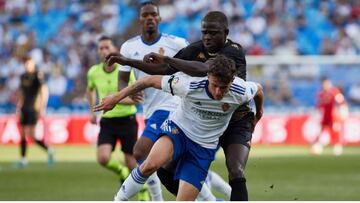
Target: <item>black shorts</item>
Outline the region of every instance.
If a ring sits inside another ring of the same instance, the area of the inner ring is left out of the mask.
[[[219,143],[224,150],[231,144],[242,144],[250,148],[250,146],[248,142],[251,141],[252,135],[253,121],[255,117],[253,112],[249,112],[242,118],[238,120],[234,121],[230,121],[230,122],[227,128],[219,140]]]
[[[98,139],[97,144],[98,146],[104,144],[112,144],[112,151],[114,151],[116,145],[116,141],[119,139],[121,142],[121,149],[124,153],[133,154],[133,148],[137,140],[137,134],[138,126],[135,115],[131,115],[131,116],[115,118],[101,118],[100,123],[100,130]]]
[[[36,125],[38,119],[38,115],[36,111],[33,109],[21,109],[20,122],[21,125]]]

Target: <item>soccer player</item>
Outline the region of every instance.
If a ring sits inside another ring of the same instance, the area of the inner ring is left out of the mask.
[[[210,164],[214,160],[216,151],[218,147],[219,138],[225,130],[231,118],[232,114],[238,106],[249,101],[254,98],[256,110],[262,111],[263,99],[262,87],[258,84],[251,82],[247,82],[235,76],[236,70],[234,61],[222,55],[219,55],[209,62],[209,70],[206,77],[191,77],[180,72],[174,75],[168,76],[149,76],[139,80],[133,85],[115,94],[104,98],[100,104],[94,107],[94,111],[105,110],[112,109],[117,102],[126,96],[142,90],[148,87],[153,87],[181,97],[181,103],[162,126],[161,136],[156,142],[152,148],[146,160],[137,168],[132,171],[131,175],[127,178],[117,194],[114,200],[127,200],[133,196],[141,187],[146,182],[147,178],[164,164],[169,161],[179,159],[176,171],[176,178],[180,180],[179,189],[176,200],[183,201],[189,200],[190,201],[195,200],[205,180]]]
[[[201,40],[193,43],[178,52],[173,58],[154,53],[150,53],[144,57],[144,61],[149,63],[142,63],[138,61],[133,61],[125,60],[124,62],[129,64],[149,74],[167,75],[179,71],[181,71],[191,76],[205,76],[209,68],[208,64],[203,62],[215,57],[220,53],[234,60],[236,65],[237,72],[237,76],[246,80],[246,62],[244,52],[241,46],[227,38],[229,30],[227,17],[221,11],[211,11],[202,19],[201,30]],[[229,177],[229,182],[232,189],[230,200],[237,201],[248,200],[248,196],[246,184],[245,173],[244,173],[250,150],[251,144],[252,133],[254,129],[254,122],[262,116],[263,111],[256,111],[255,115],[250,109],[248,104],[243,104],[234,113],[228,127],[224,133],[220,138],[220,144],[224,150]],[[160,168],[157,173],[163,183],[170,192],[176,195],[178,188],[178,184],[173,181],[173,169],[168,169]],[[107,57],[107,63],[117,62],[123,60],[121,56],[111,55]]]
[[[334,143],[334,154],[339,156],[342,152],[342,148],[339,129],[335,129],[334,123],[337,121],[335,115],[336,115],[337,107],[342,105],[346,103],[345,99],[343,95],[338,88],[334,87],[332,83],[329,79],[325,77],[326,78],[322,78],[322,89],[318,92],[317,97],[317,103],[316,107],[320,112],[322,117],[321,122],[321,131],[315,139],[311,148],[311,152],[315,154],[321,154],[323,149],[323,143],[321,143],[320,138],[321,134],[325,131],[328,131],[332,139],[331,142]]]
[[[110,111],[105,112],[101,117],[100,124],[100,130],[97,145],[97,160],[99,164],[119,175],[121,183],[127,178],[127,177],[132,169],[136,167],[136,161],[133,155],[133,148],[137,138],[137,131],[138,127],[136,119],[136,108],[134,104],[141,101],[141,97],[133,97],[135,101],[129,98],[125,98]],[[118,92],[118,81],[119,65],[108,66],[105,62],[105,56],[112,52],[117,51],[111,39],[106,36],[101,36],[98,41],[98,53],[102,62],[92,66],[89,70],[87,76],[87,96],[90,108],[90,122],[97,125],[97,116],[91,109],[96,103],[96,98],[98,94],[99,100],[100,100],[109,94]],[[126,166],[122,165],[116,158],[112,157],[112,153],[115,149],[117,140],[120,140],[121,144],[121,149],[124,154]],[[151,200],[145,186],[140,192],[138,198],[142,201]],[[130,82],[134,82],[134,76],[131,77]]]
[[[55,151],[47,145],[43,140],[39,140],[35,139],[35,127],[37,123],[38,119],[45,115],[48,99],[48,89],[44,82],[43,74],[37,71],[35,63],[33,59],[29,57],[24,58],[25,73],[21,75],[20,84],[19,91],[18,89],[19,97],[17,103],[16,111],[16,115],[19,119],[20,123],[21,133],[20,147],[21,157],[20,161],[16,163],[18,167],[23,167],[27,166],[28,162],[26,158],[27,144],[26,140],[26,136],[28,136],[35,140],[36,144],[48,152],[48,164],[49,166],[53,165],[54,160],[53,156]]]
[[[121,48],[120,53],[126,57],[132,59],[138,59],[142,60],[146,53],[155,52],[168,56],[173,56],[182,48],[188,45],[185,39],[160,33],[158,27],[161,19],[160,19],[158,6],[153,1],[147,1],[141,4],[139,18],[139,23],[141,26],[141,34],[133,38],[126,41]],[[160,126],[168,116],[170,111],[174,109],[179,104],[179,99],[153,88],[144,90],[144,104],[143,102],[146,126],[142,135],[135,144],[134,151],[134,155],[139,164],[146,158],[152,146],[158,138]],[[160,181],[155,172],[149,179],[148,184],[152,200],[157,201],[161,201],[163,200]],[[128,86],[129,77],[132,66],[121,66],[119,76],[119,89],[121,89]],[[133,70],[137,80],[147,76],[147,74],[134,68]]]

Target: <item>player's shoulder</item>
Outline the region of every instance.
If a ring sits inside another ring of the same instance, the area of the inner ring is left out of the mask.
[[[162,40],[163,40],[168,44],[173,44],[178,45],[185,46],[189,44],[185,38],[179,37],[177,36],[164,33],[162,33],[161,36],[162,36]]]
[[[231,93],[235,94],[244,95],[246,91],[247,86],[247,82],[242,79],[238,77],[235,77],[235,78],[230,86],[230,89],[229,89]]]
[[[122,45],[123,46],[128,46],[133,44],[137,44],[137,43],[141,42],[141,37],[142,36],[139,35],[135,36],[125,41]]]
[[[195,49],[199,49],[199,50],[203,48],[203,44],[201,40],[194,42],[188,45],[188,48]]]
[[[235,52],[233,53],[238,52],[243,53],[243,51],[244,51],[242,46],[238,43],[235,42],[229,39],[228,40],[226,44],[225,43],[224,51],[226,51]]]
[[[88,75],[90,75],[97,74],[95,73],[99,70],[100,64],[95,64],[91,66],[88,71]]]

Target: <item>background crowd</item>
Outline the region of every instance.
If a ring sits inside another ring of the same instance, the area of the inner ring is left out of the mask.
[[[85,96],[86,80],[86,73],[90,66],[98,62],[96,44],[98,37],[104,34],[112,37],[119,48],[124,41],[140,32],[136,23],[138,14],[137,9],[141,1],[121,0],[63,0],[59,1],[35,0],[0,0],[0,113],[13,113],[15,108],[15,92],[19,85],[19,77],[24,70],[21,58],[28,54],[35,59],[38,69],[43,72],[50,92],[49,111],[58,113],[87,112],[87,104]],[[208,10],[222,10],[227,14],[230,24],[230,39],[241,44],[249,55],[360,55],[360,0],[311,0],[305,1],[277,0],[159,0],[159,5],[162,22],[159,28],[162,32],[184,37],[190,42],[200,39],[200,20]],[[267,107],[311,107],[316,103],[315,93],[320,87],[320,78],[325,75],[344,90],[345,95],[352,106],[360,106],[360,64],[350,65],[316,65],[306,66],[297,64],[288,66],[259,66],[249,67],[249,78],[260,82],[265,86],[266,102]]]

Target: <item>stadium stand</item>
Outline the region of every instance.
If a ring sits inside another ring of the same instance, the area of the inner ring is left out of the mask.
[[[30,0],[0,0],[0,113],[13,113],[15,98],[14,93],[19,84],[19,76],[24,70],[19,58],[29,53],[35,60],[39,69],[44,72],[50,90],[49,113],[76,113],[87,112],[87,105],[85,95],[85,75],[90,65],[96,63],[96,40],[102,33],[113,37],[117,45],[136,34],[137,7],[141,1],[119,0],[74,0],[52,1]],[[307,1],[265,0],[215,0],[210,3],[206,0],[159,0],[160,10],[163,20],[160,28],[162,32],[185,37],[191,42],[200,38],[200,18],[209,10],[223,10],[230,19],[230,38],[243,45],[249,55],[360,55],[360,1],[354,0],[345,1],[337,0],[328,1],[318,0]],[[359,64],[351,66],[323,65],[315,67],[296,66],[274,67],[267,66],[258,71],[253,67],[249,72],[249,78],[256,79],[264,84],[267,80],[270,84],[268,94],[278,95],[273,98],[269,97],[266,106],[271,107],[287,105],[291,107],[309,107],[314,105],[315,101],[314,93],[319,89],[319,77],[325,75],[344,88],[346,96],[357,98],[353,89],[358,86],[357,81],[360,74],[360,68]],[[351,105],[360,106],[359,99],[351,99]],[[283,99],[277,96],[283,94]]]

